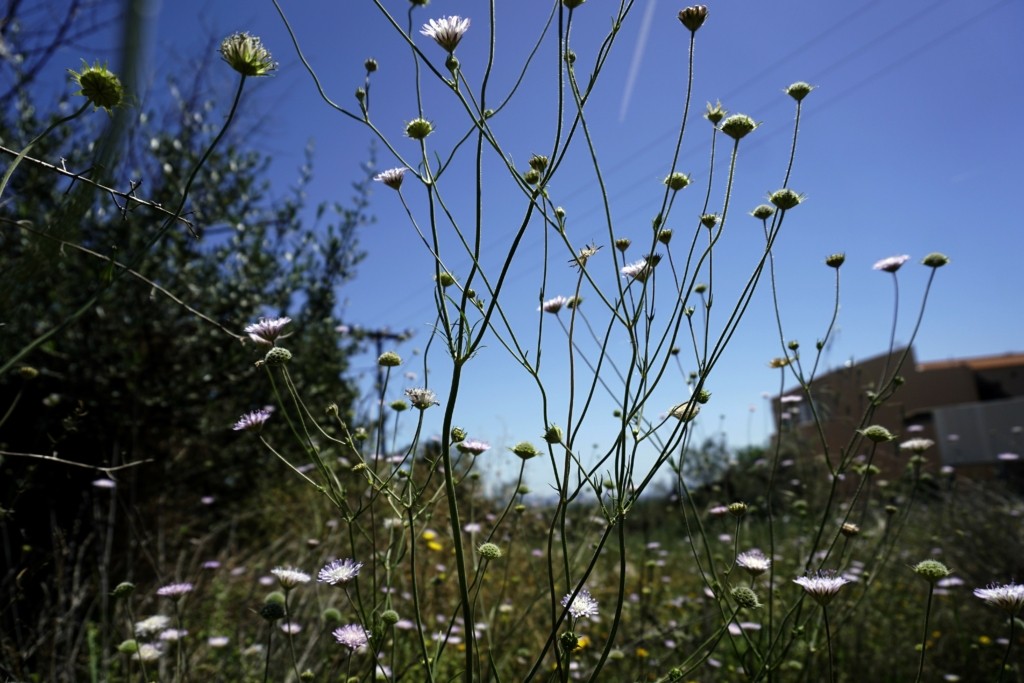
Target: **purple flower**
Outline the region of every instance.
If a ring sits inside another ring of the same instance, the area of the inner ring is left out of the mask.
[[[771,565],[771,560],[764,555],[760,550],[754,549],[739,554],[736,558],[736,564],[745,570],[752,576],[757,576],[767,571]]]
[[[270,418],[270,413],[265,409],[261,409],[242,415],[236,422],[232,429],[236,431],[248,431],[250,430],[260,432],[264,424]]]
[[[909,255],[900,255],[886,258],[880,260],[874,264],[873,269],[893,273],[899,270],[902,265],[910,258]]]
[[[544,312],[556,314],[569,303],[570,299],[564,296],[559,295],[551,299],[544,301],[539,309],[544,311]]]
[[[287,317],[275,318],[277,319],[265,318],[260,318],[259,322],[245,327],[244,331],[249,335],[251,339],[257,343],[272,346],[278,338],[282,336],[284,326],[291,322],[291,319]]]
[[[849,580],[830,570],[821,570],[798,578],[793,581],[803,587],[805,591],[821,605],[826,606]]]
[[[592,618],[598,616],[598,604],[597,600],[593,598],[587,589],[581,589],[574,599],[571,593],[564,596],[561,602],[563,607],[567,607],[570,614],[573,618]]]
[[[157,594],[162,597],[167,597],[173,600],[177,600],[193,590],[193,584],[186,582],[174,583],[163,586],[157,590]]]
[[[353,651],[366,646],[370,636],[364,628],[358,624],[350,624],[336,629],[331,633],[340,644],[348,647]]]
[[[974,590],[974,595],[980,598],[990,605],[1000,608],[1012,616],[1016,616],[1024,606],[1024,585],[1013,583],[1002,585],[993,584],[986,588]]]
[[[454,15],[439,19],[432,19],[422,27],[420,33],[433,39],[444,49],[450,53],[454,51],[463,36],[467,32],[470,25],[470,19]]]
[[[468,439],[457,444],[456,447],[460,452],[467,453],[474,455],[480,455],[486,451],[491,447],[485,442],[472,439]]]
[[[335,560],[329,563],[320,570],[318,574],[318,580],[332,585],[344,584],[347,583],[356,577],[363,565],[363,562],[358,562],[353,559],[346,559],[342,560]]]
[[[374,176],[373,180],[382,183],[395,190],[399,190],[402,184],[407,169],[403,167],[398,167],[383,171]]]

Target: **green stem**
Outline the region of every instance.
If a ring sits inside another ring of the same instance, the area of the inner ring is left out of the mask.
[[[0,198],[2,198],[4,192],[15,170],[31,149],[36,143],[58,127],[76,118],[87,110],[90,102],[86,102],[83,106],[71,114],[59,119],[49,126],[41,133],[31,140],[18,154],[8,167],[0,182]]]
[[[921,653],[917,675],[915,679],[915,683],[919,683],[922,679],[923,672],[925,661],[926,647],[930,615],[934,590],[934,583],[929,582],[929,591],[921,643]]]

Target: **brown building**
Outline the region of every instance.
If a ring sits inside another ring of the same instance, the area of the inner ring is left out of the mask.
[[[898,436],[896,441],[877,452],[875,461],[888,475],[907,460],[899,455],[898,444],[914,437],[932,439],[936,445],[925,453],[931,468],[952,467],[969,476],[984,477],[1018,474],[1024,463],[1024,353],[918,363],[912,348],[904,348],[856,363],[848,362],[845,366],[814,378],[809,399],[799,386],[772,401],[777,422],[785,431],[821,445],[813,415],[818,415],[830,453],[837,455],[847,446],[869,403],[870,392],[877,391],[884,377],[889,378],[897,366],[905,382],[876,412],[868,423],[882,425]]]

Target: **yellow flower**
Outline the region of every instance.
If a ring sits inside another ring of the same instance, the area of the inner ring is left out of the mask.
[[[986,646],[992,644],[992,640],[988,635],[979,636],[978,641],[981,645],[985,645]]]
[[[636,647],[635,653],[638,658],[647,658],[649,655],[649,651],[642,647]]]
[[[439,551],[443,549],[443,545],[441,543],[432,540],[427,543],[428,549],[435,551]]]
[[[422,532],[421,537],[426,541],[431,541],[435,540],[438,536],[436,532],[428,529]]]
[[[589,636],[583,635],[578,638],[577,643],[577,650],[585,648],[591,644],[591,640]]]

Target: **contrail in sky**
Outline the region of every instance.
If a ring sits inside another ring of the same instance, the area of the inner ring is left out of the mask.
[[[654,16],[657,0],[649,0],[643,18],[629,71],[624,88],[619,117],[620,123],[624,120],[632,97],[632,93],[646,46],[649,30]]]

